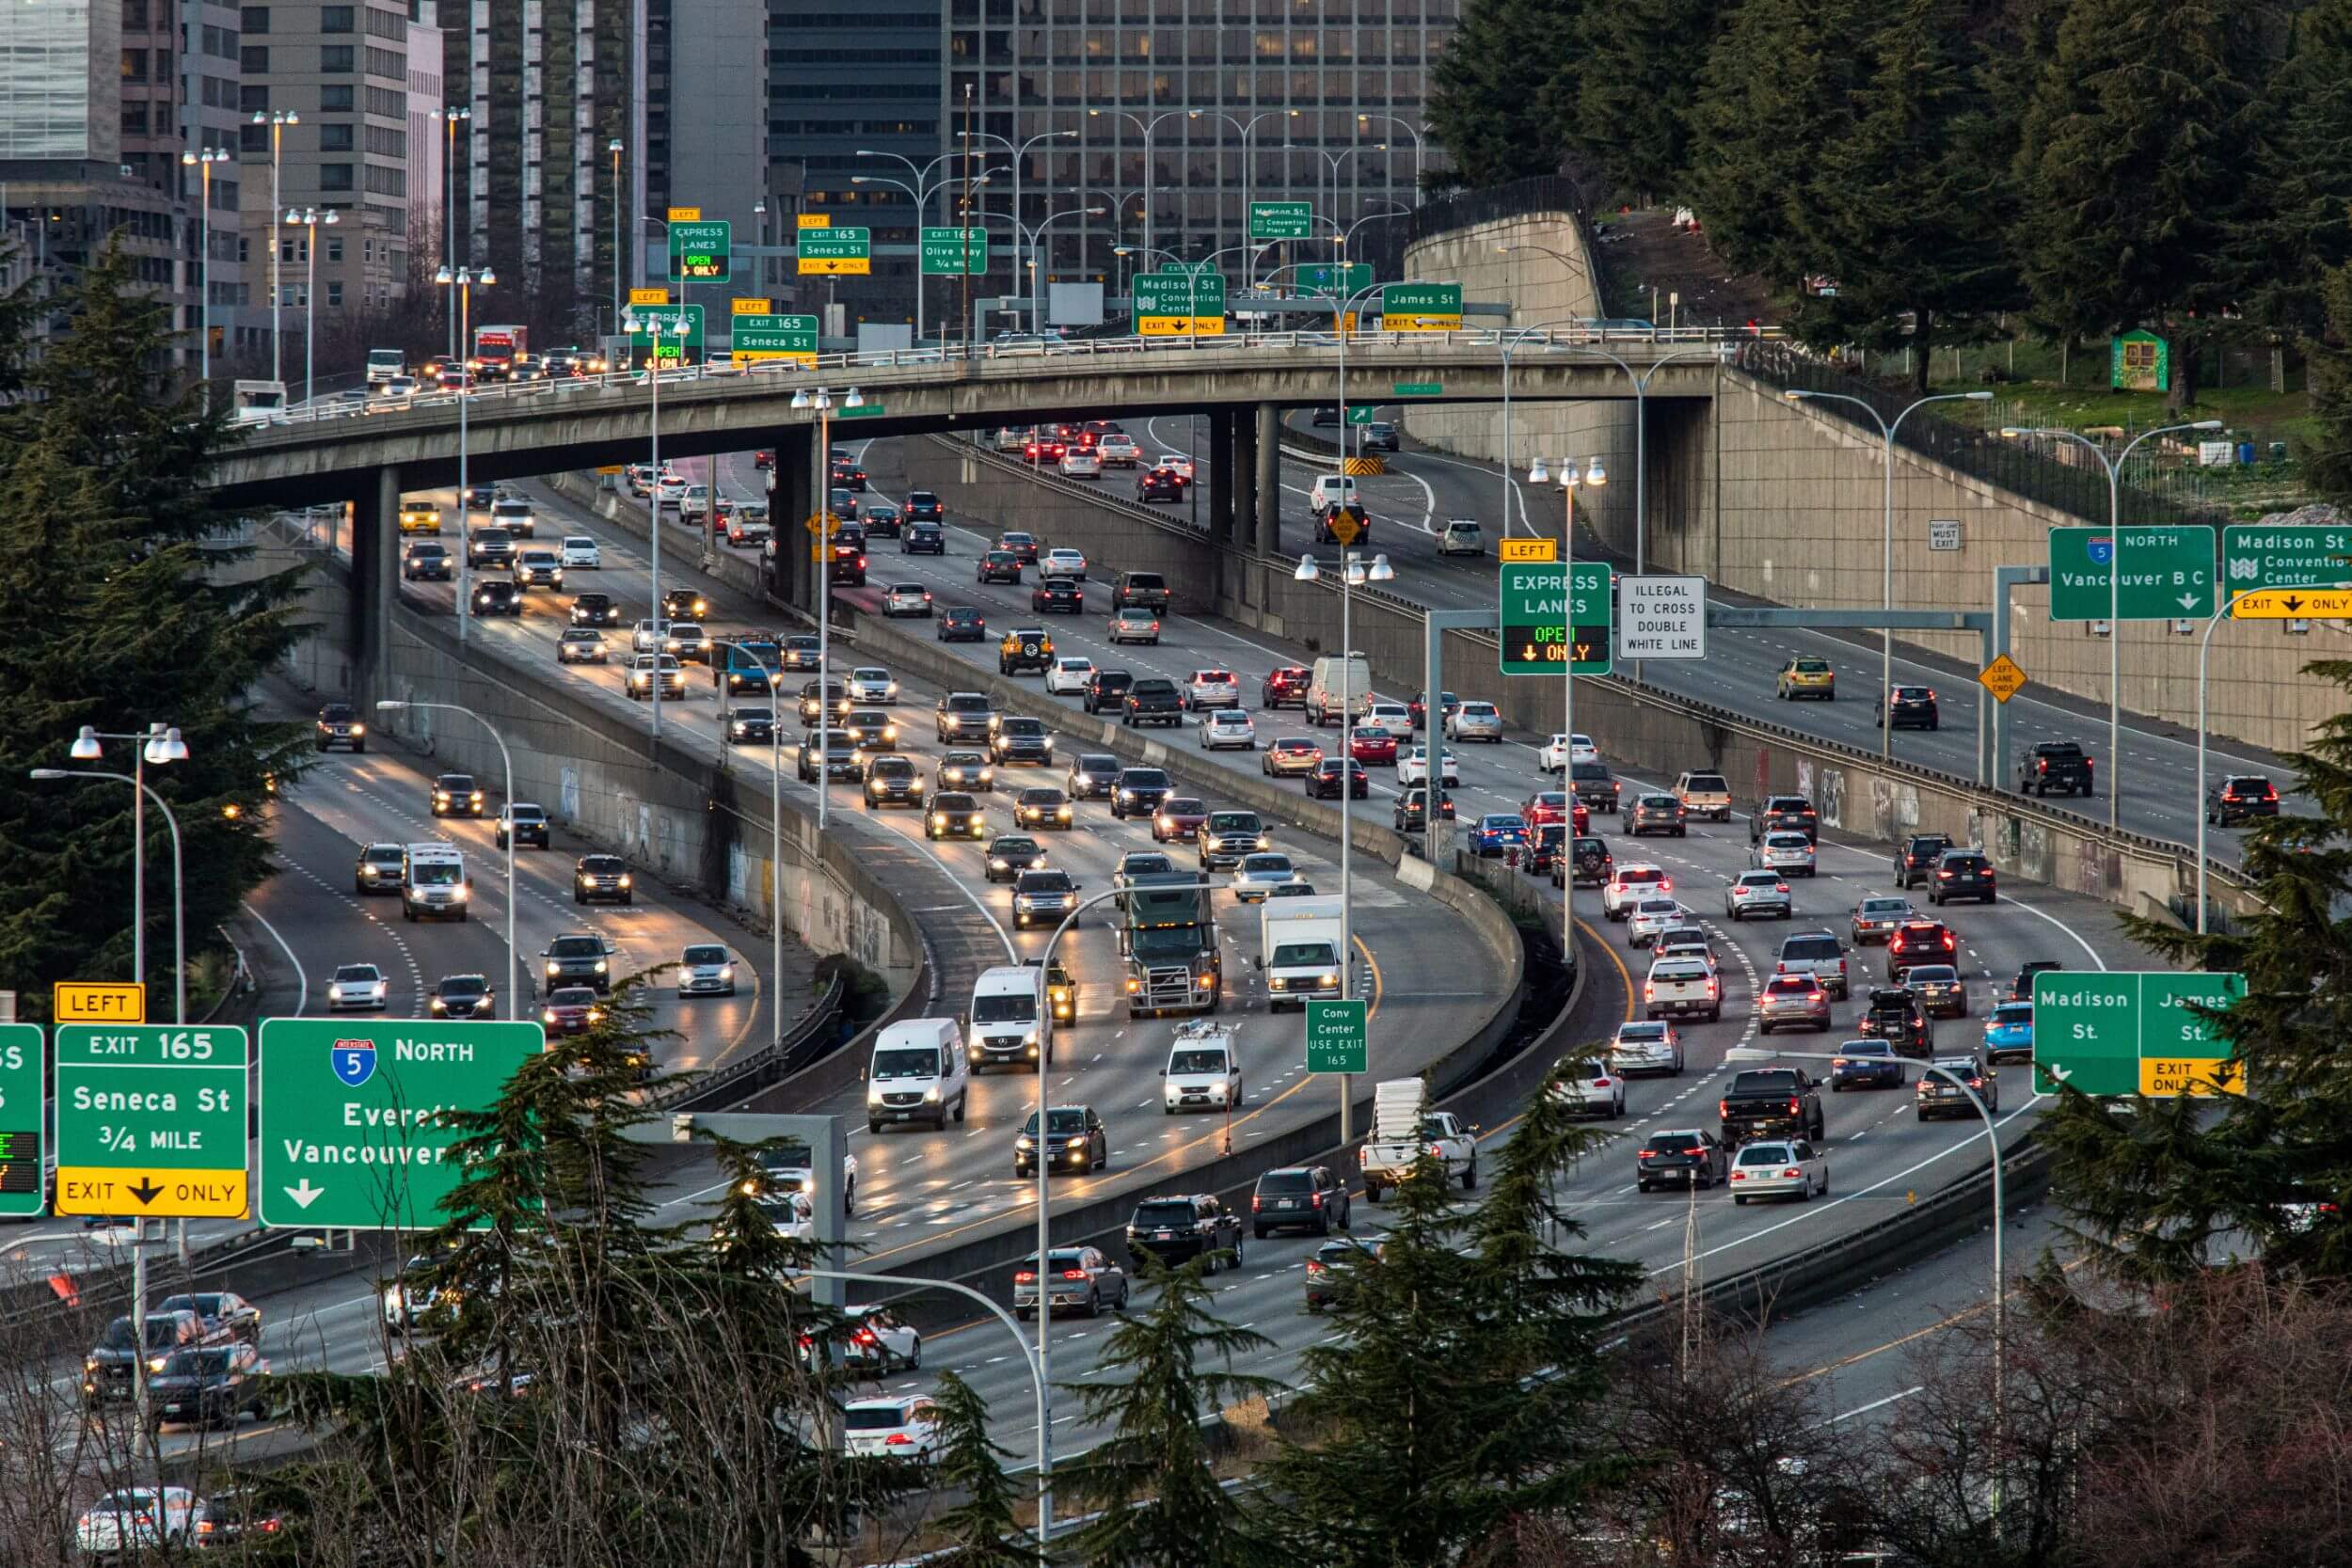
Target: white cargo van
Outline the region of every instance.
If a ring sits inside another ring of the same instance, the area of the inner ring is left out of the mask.
[[[1324,475],[1314,479],[1310,495],[1311,511],[1317,518],[1336,507],[1356,504],[1359,499],[1356,480],[1350,476]]]
[[[975,1072],[991,1066],[1033,1067],[1041,1060],[1051,1063],[1051,1020],[1045,1006],[1043,970],[1027,966],[999,966],[983,971],[977,980],[965,1022],[964,1040],[968,1063]]]
[[[408,373],[405,352],[396,348],[370,349],[365,369],[366,385],[371,388],[381,386]]]
[[[1310,723],[1321,726],[1340,721],[1344,706],[1359,718],[1368,713],[1373,698],[1372,682],[1367,657],[1353,651],[1345,656],[1319,656],[1313,663],[1306,705]]]
[[[469,918],[470,886],[462,851],[450,842],[435,841],[405,846],[402,891],[403,916],[410,923],[424,919],[453,919],[463,922]]]
[[[507,529],[516,538],[535,538],[535,520],[532,505],[529,500],[518,497],[501,496],[492,501],[489,527]]]
[[[1257,964],[1265,976],[1270,1009],[1278,1011],[1292,1005],[1303,1009],[1308,999],[1336,999],[1342,995],[1342,954],[1345,924],[1341,901],[1335,898],[1268,898],[1261,904],[1262,949]]]
[[[867,1074],[866,1104],[869,1133],[892,1122],[924,1121],[944,1130],[950,1118],[961,1124],[966,1117],[969,1078],[955,1019],[932,1018],[901,1022],[883,1030],[875,1042]]]

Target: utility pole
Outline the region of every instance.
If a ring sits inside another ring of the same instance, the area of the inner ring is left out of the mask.
[[[974,84],[968,80],[965,85],[962,146],[964,177],[964,190],[959,223],[963,231],[960,241],[962,261],[960,317],[966,333],[964,351],[966,358],[971,355],[971,270],[969,265],[970,230],[974,222],[974,182],[972,150],[974,103]],[[943,352],[945,348],[945,334],[943,330]]]

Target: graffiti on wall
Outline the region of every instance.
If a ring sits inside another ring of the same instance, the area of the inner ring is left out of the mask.
[[[1830,829],[1843,829],[1845,825],[1845,801],[1847,776],[1842,768],[1823,767],[1820,770],[1819,798],[1817,803],[1820,824]]]
[[[559,812],[566,822],[576,823],[580,820],[581,794],[578,768],[567,764],[561,768],[559,790]]]

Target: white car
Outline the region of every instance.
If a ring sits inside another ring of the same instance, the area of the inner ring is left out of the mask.
[[[926,1396],[907,1395],[849,1402],[843,1408],[844,1441],[850,1454],[894,1457],[919,1462],[930,1461],[937,1452],[940,1441],[934,1402]]]
[[[813,1169],[807,1164],[763,1165],[763,1175],[771,1185],[779,1191],[813,1193]],[[854,1216],[859,1167],[856,1155],[846,1152],[843,1160],[844,1212]]]
[[[601,569],[600,547],[597,540],[588,536],[564,536],[561,543],[561,565],[566,569]]]
[[[351,964],[339,966],[328,987],[327,997],[330,1013],[348,1010],[381,1010],[387,1006],[388,982],[374,964]]]
[[[658,504],[662,507],[676,507],[680,505],[689,487],[688,481],[681,475],[666,473],[658,480],[655,490]]]
[[[1826,1155],[1808,1140],[1768,1140],[1749,1143],[1739,1150],[1729,1175],[1735,1204],[1743,1206],[1752,1197],[1792,1196],[1803,1203],[1818,1193],[1827,1195],[1830,1189]]]
[[[1298,880],[1298,874],[1288,855],[1277,852],[1261,852],[1246,856],[1236,869],[1232,886],[1236,898],[1243,902],[1263,902],[1276,887],[1290,885]]]
[[[1067,577],[1082,581],[1086,579],[1089,564],[1087,558],[1082,552],[1073,548],[1062,547],[1046,550],[1039,564],[1039,576],[1041,579],[1052,577]]]
[[[641,654],[661,651],[662,644],[669,639],[672,623],[648,619],[641,619],[633,627],[631,637],[632,651]]]
[[[850,672],[846,683],[848,699],[854,704],[882,705],[894,702],[899,691],[898,684],[885,668],[875,667],[859,667]]]
[[[1603,891],[1602,902],[1605,915],[1612,920],[1623,920],[1629,916],[1632,908],[1641,898],[1670,894],[1673,888],[1672,879],[1662,867],[1651,863],[1625,862],[1618,863]]]
[[[878,1372],[886,1372],[894,1367],[909,1370],[921,1369],[921,1338],[918,1332],[899,1321],[891,1309],[882,1306],[852,1306],[846,1307],[846,1316],[855,1326],[843,1347],[843,1359],[852,1365],[872,1362]]]
[[[1241,706],[1239,681],[1232,671],[1220,669],[1194,671],[1186,684],[1184,697],[1186,710],[1196,712],[1210,708]]]
[[[1247,713],[1238,707],[1211,709],[1202,714],[1198,722],[1198,738],[1201,748],[1210,750],[1232,748],[1256,750],[1255,723]]]
[[[737,990],[736,966],[727,948],[722,944],[693,944],[685,948],[677,966],[675,988],[677,997],[681,999],[693,995],[735,995]]]
[[[1597,748],[1589,736],[1582,734],[1569,735],[1552,734],[1540,751],[1539,767],[1543,772],[1561,774],[1567,764],[1596,762],[1599,760]]]
[[[1133,437],[1120,434],[1110,434],[1099,438],[1096,449],[1098,457],[1104,465],[1132,467],[1136,465],[1140,450]]]
[[[1740,921],[1753,916],[1769,914],[1783,919],[1791,918],[1793,911],[1792,897],[1787,882],[1777,871],[1752,870],[1742,873],[1725,888],[1725,914],[1730,920]]]
[[[1188,1038],[1181,1034],[1173,1043],[1162,1075],[1164,1114],[1172,1116],[1188,1109],[1224,1111],[1238,1108],[1244,1096],[1241,1069],[1227,1040],[1221,1037],[1197,1037]]]
[[[1489,702],[1465,701],[1446,722],[1447,738],[1464,742],[1472,739],[1481,739],[1492,744],[1500,744],[1502,737],[1502,720],[1495,705]]]
[[[1044,678],[1045,689],[1049,694],[1083,694],[1096,667],[1090,659],[1083,657],[1057,657]]]
[[[1368,705],[1363,717],[1359,721],[1359,727],[1375,726],[1385,728],[1391,734],[1400,736],[1409,736],[1415,728],[1409,705],[1399,702],[1376,700]]]
[[[1628,918],[1629,943],[1636,948],[1647,946],[1665,929],[1688,919],[1688,913],[1677,901],[1670,897],[1644,897],[1634,904]]]
[[[80,1515],[75,1524],[75,1544],[80,1552],[90,1559],[145,1556],[175,1544],[183,1547],[190,1544],[199,1498],[187,1488],[167,1486],[159,1488],[135,1487],[119,1489],[103,1496]]]
[[[1564,1103],[1608,1119],[1621,1118],[1626,1111],[1626,1079],[1599,1059],[1583,1059],[1568,1065],[1551,1092]]]
[[[916,583],[902,583],[890,586],[883,593],[881,603],[882,612],[886,619],[903,615],[929,618],[932,613],[932,595],[928,590]]]
[[[696,483],[685,487],[679,499],[678,505],[681,520],[700,518],[707,520],[711,510],[711,495],[708,485]]]
[[[1817,874],[1816,854],[1813,844],[1804,833],[1796,832],[1774,832],[1766,833],[1751,852],[1751,865],[1756,869],[1772,871],[1785,876],[1813,877]]]
[[[1685,1049],[1675,1023],[1664,1020],[1629,1021],[1619,1025],[1608,1052],[1608,1067],[1620,1077],[1636,1072],[1658,1072],[1679,1077],[1685,1067]]]
[[[1064,452],[1057,467],[1063,477],[1077,479],[1099,479],[1102,471],[1102,462],[1094,452],[1073,447]]]
[[[1425,785],[1429,781],[1431,749],[1425,745],[1415,745],[1400,752],[1396,766],[1399,788],[1419,784]],[[1441,748],[1438,752],[1438,768],[1440,787],[1458,787],[1460,784],[1458,761],[1452,750]]]
[[[1437,553],[1440,555],[1462,555],[1476,556],[1483,553],[1483,530],[1475,520],[1455,517],[1448,522],[1438,537]]]
[[[1157,457],[1154,467],[1172,469],[1188,484],[1195,480],[1195,467],[1193,458],[1187,454],[1164,452]]]

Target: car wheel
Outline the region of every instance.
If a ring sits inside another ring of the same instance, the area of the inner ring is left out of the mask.
[[[1735,1206],[1745,1206],[1748,1200],[1746,1196],[1741,1194],[1735,1194],[1733,1199]]]
[[[1268,1230],[1263,1226],[1253,1227],[1255,1239],[1262,1241],[1265,1239]]]

